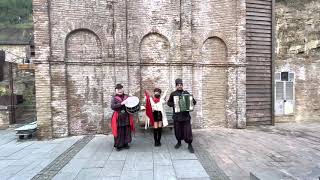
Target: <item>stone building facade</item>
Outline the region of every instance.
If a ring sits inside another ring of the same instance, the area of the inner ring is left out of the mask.
[[[125,88],[125,92],[142,98],[144,89],[152,90],[155,86],[173,91],[175,87],[174,80],[181,77],[184,82],[184,88],[193,94],[198,103],[191,114],[194,128],[201,128],[223,126],[233,128],[246,128],[246,0],[240,0],[136,0],[132,1],[124,0],[97,0],[93,1],[85,0],[56,0],[52,1],[42,0],[34,0],[34,21],[36,57],[33,61],[36,65],[36,80],[37,114],[40,138],[61,137],[71,135],[105,133],[109,131],[108,123],[112,114],[110,107],[111,97],[114,93],[114,87],[116,83],[122,83]],[[259,3],[265,4],[264,0],[254,1]],[[266,1],[271,7],[271,0]]]
[[[319,20],[320,16],[319,11],[320,5],[320,1],[306,0],[299,1],[287,0],[277,2],[276,9],[277,36],[276,47],[275,73],[279,77],[275,77],[277,81],[275,102],[276,122],[288,121],[292,122],[307,121],[320,121],[320,65],[320,24]]]

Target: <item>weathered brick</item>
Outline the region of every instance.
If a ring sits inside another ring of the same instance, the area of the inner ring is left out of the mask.
[[[34,8],[36,56],[35,60],[37,64],[36,79],[38,118],[41,137],[59,137],[71,134],[81,134],[104,133],[109,131],[108,123],[112,114],[110,107],[110,99],[116,83],[123,83],[126,92],[141,97],[144,90],[159,87],[164,90],[174,91],[175,86],[174,82],[176,78],[183,77],[185,90],[191,92],[198,101],[196,109],[192,114],[194,127],[226,126],[231,127],[245,127],[245,66],[245,1],[193,0],[171,1],[167,0],[149,1],[142,0],[128,1],[123,0],[113,1],[106,1],[100,0],[94,1],[84,0],[70,1],[60,0],[50,1],[49,7],[46,0],[34,0]]]

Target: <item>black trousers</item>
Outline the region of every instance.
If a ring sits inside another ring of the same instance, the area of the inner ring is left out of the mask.
[[[174,128],[176,139],[179,141],[183,140],[187,143],[192,143],[193,139],[191,125],[190,121],[174,121]]]

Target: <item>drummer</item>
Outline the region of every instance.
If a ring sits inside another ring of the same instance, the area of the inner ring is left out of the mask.
[[[111,102],[111,109],[115,111],[114,112],[112,116],[111,123],[112,132],[114,136],[114,146],[118,152],[122,149],[129,149],[129,145],[128,144],[132,141],[131,132],[135,130],[134,125],[133,116],[126,111],[126,109],[125,105],[127,101],[128,95],[124,94],[123,86],[121,84],[117,84],[115,88],[115,92],[116,94],[112,97]]]
[[[191,153],[195,153],[192,145],[193,135],[192,137],[191,121],[191,117],[188,111],[175,113],[175,106],[173,97],[176,96],[180,96],[183,94],[189,94],[189,92],[183,90],[183,86],[182,79],[179,78],[175,80],[176,87],[176,91],[172,92],[167,103],[168,106],[173,107],[173,109],[174,115],[173,113],[174,126],[175,136],[178,142],[175,146],[176,150],[177,149],[181,147],[181,141],[184,140],[187,144],[188,142],[188,149]],[[193,99],[193,103],[195,106],[196,102],[195,99]]]

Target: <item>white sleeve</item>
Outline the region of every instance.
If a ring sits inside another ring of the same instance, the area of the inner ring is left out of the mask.
[[[153,97],[149,97],[152,108],[155,104],[152,98]]]

